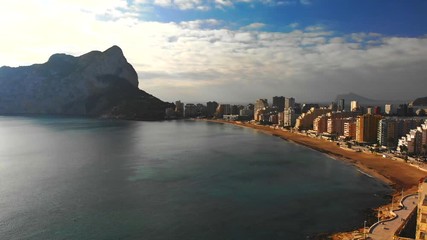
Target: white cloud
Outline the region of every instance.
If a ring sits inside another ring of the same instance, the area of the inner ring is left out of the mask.
[[[365,93],[368,97],[379,98],[407,98],[411,95],[425,95],[425,82],[427,58],[427,38],[404,38],[388,37],[373,33],[357,33],[346,36],[337,36],[323,28],[296,30],[287,33],[256,31],[248,29],[232,30],[222,28],[223,22],[213,19],[199,20],[176,23],[142,22],[122,11],[118,11],[116,7],[125,7],[124,2],[81,7],[68,2],[64,5],[57,3],[47,6],[40,2],[30,1],[27,8],[22,8],[19,3],[9,1],[0,8],[0,28],[3,32],[0,47],[0,65],[25,65],[45,62],[51,54],[59,52],[80,55],[95,49],[102,50],[118,44],[123,50],[129,62],[134,65],[139,74],[141,88],[165,100],[203,101],[207,100],[230,101],[252,101],[257,98],[278,95],[293,96],[300,100],[332,100],[336,94],[351,91]],[[122,15],[113,21],[99,21],[99,14],[115,9]],[[262,24],[255,23],[252,28],[262,27]],[[375,44],[368,43],[375,40]]]
[[[255,22],[257,23],[252,23],[246,26],[240,28],[240,30],[258,30],[265,27],[266,25],[263,23]]]
[[[299,23],[295,22],[288,25],[288,26],[294,29],[298,27],[299,27]]]
[[[154,0],[153,4],[156,5],[163,7],[170,7],[174,5],[172,1],[173,0]]]

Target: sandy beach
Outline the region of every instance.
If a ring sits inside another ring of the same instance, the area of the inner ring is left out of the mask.
[[[313,138],[300,134],[282,130],[280,129],[273,129],[268,126],[256,125],[240,122],[231,122],[219,120],[207,120],[213,122],[229,124],[256,129],[262,132],[276,136],[288,141],[291,141],[308,147],[329,155],[335,159],[345,161],[354,165],[362,171],[380,180],[389,185],[399,193],[402,189],[406,192],[415,192],[420,179],[427,176],[427,172],[422,171],[403,162],[381,157],[370,153],[350,151],[339,147],[334,143],[326,140]]]

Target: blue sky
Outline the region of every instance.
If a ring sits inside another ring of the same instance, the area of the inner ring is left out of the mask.
[[[316,0],[306,1],[275,1],[271,3],[253,2],[238,2],[229,7],[216,8],[212,3],[206,3],[210,10],[187,9],[183,10],[176,7],[162,7],[154,5],[153,10],[149,13],[149,17],[145,17],[140,19],[164,22],[174,22],[189,21],[199,19],[216,19],[233,24],[230,28],[236,28],[256,22],[260,22],[266,24],[265,31],[289,31],[289,25],[295,23],[302,27],[317,25],[325,26],[339,33],[370,32],[399,36],[421,36],[426,34],[427,30],[427,1],[419,0],[412,1],[392,0],[384,1],[360,0],[355,1],[347,0],[330,0],[324,1]]]
[[[270,98],[276,95],[291,96],[302,102],[333,100],[337,94],[353,92],[375,99],[410,99],[426,95],[427,57],[427,1],[421,0],[402,1],[389,0],[210,0],[33,0],[23,5],[16,1],[8,1],[0,4],[0,29],[2,29],[0,65],[18,66],[44,62],[54,53],[65,53],[78,56],[92,50],[104,50],[113,45],[121,46],[128,60],[135,68],[139,76],[139,87],[166,101],[203,102],[211,100],[222,102],[252,102],[259,98]]]

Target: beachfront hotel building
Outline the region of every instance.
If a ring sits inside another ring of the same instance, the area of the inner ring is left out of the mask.
[[[418,240],[426,240],[427,238],[427,179],[423,179],[420,183],[419,185],[418,192],[418,200],[417,217],[416,230],[416,234],[415,239]]]
[[[414,129],[411,129],[408,134],[407,134],[400,139],[399,138],[397,150],[401,152],[406,152],[409,154],[422,155],[426,156],[427,154],[427,121],[426,119],[422,125]]]
[[[328,119],[326,115],[325,114],[321,114],[323,115],[319,116],[313,120],[313,130],[318,134],[323,133],[327,131],[327,123]]]
[[[332,110],[325,108],[315,108],[313,107],[305,113],[301,114],[296,120],[295,127],[295,129],[300,131],[303,130],[308,130],[313,129],[313,123],[314,119],[323,114],[325,114],[331,112]]]
[[[344,123],[354,121],[353,117],[356,117],[358,113],[356,112],[329,112],[331,113],[324,114],[316,118],[313,122],[313,129],[317,134],[325,132],[339,136],[342,136],[344,133]]]
[[[327,132],[331,134],[334,134],[338,136],[344,136],[345,132],[345,124],[348,123],[355,123],[355,118],[351,117],[347,117],[349,118],[332,118],[328,119],[327,126]]]
[[[218,106],[218,103],[214,101],[208,101],[206,107],[207,107],[206,111],[206,115],[209,119],[210,118],[214,117],[216,110]]]
[[[179,100],[180,101],[176,101],[175,104],[175,113],[178,118],[183,117],[184,115],[184,103],[183,103]]]
[[[356,137],[356,122],[354,119],[353,121],[344,123],[344,136],[347,138],[351,139],[355,139]]]
[[[390,148],[394,148],[402,144],[398,144],[398,140],[403,137],[407,137],[407,135],[411,130],[416,128],[424,123],[424,118],[418,118],[396,117],[389,117],[380,120],[378,130],[378,142],[381,146],[385,146]]]
[[[261,110],[266,110],[264,109],[268,108],[268,103],[267,99],[259,99],[257,100],[256,101],[254,107],[254,119],[257,120],[257,116],[255,115],[259,114],[260,109]]]
[[[283,115],[283,126],[286,127],[294,127],[296,123],[296,120],[299,116],[299,114],[296,114],[294,109],[292,108],[288,108],[284,110]]]
[[[398,140],[399,136],[398,131],[398,123],[399,122],[394,119],[387,118],[385,119],[381,119],[379,122],[377,138],[379,145],[387,147],[392,148],[396,147]]]
[[[363,143],[375,143],[377,140],[378,129],[379,121],[383,118],[379,115],[365,114],[364,115],[358,116],[356,122],[356,142]]]

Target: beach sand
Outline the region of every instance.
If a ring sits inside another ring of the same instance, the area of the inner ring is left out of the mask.
[[[378,179],[391,186],[398,194],[402,189],[406,192],[416,192],[419,180],[427,176],[427,172],[421,170],[403,162],[386,158],[369,153],[350,151],[337,146],[337,144],[326,140],[313,138],[300,134],[271,128],[268,126],[257,125],[241,122],[237,122],[218,120],[207,120],[213,122],[229,124],[256,129],[262,132],[276,136],[288,141],[291,141],[308,147],[329,155],[335,159],[341,160],[353,164],[362,171]]]

